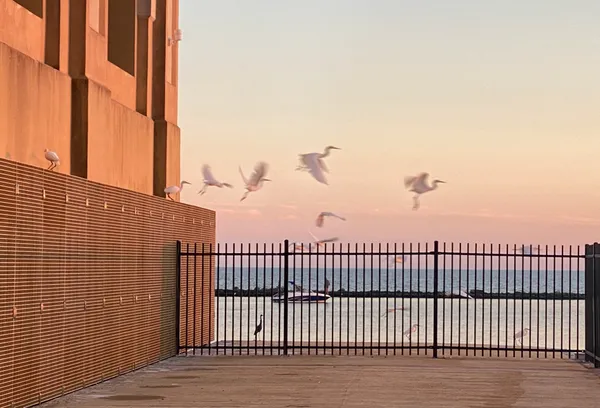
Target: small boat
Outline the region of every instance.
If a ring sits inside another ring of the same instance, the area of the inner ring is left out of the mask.
[[[297,285],[293,280],[288,282],[293,286],[293,290],[288,290],[288,302],[311,302],[324,303],[332,297],[327,294],[327,288],[325,293],[322,293],[311,290],[304,289],[301,285]],[[285,295],[281,293],[278,293],[272,296],[272,302],[284,302]]]

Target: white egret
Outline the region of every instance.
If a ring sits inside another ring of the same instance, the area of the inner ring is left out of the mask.
[[[167,195],[167,197],[173,201],[175,200],[171,197],[171,194],[176,194],[182,191],[184,184],[192,184],[186,181],[181,181],[180,185],[178,186],[176,185],[165,188],[164,191]]]
[[[433,190],[437,189],[439,183],[444,183],[446,182],[438,179],[433,180],[430,187],[427,183],[427,179],[430,173],[423,172],[415,176],[408,176],[404,178],[404,184],[407,189],[408,187],[410,192],[415,192],[415,196],[413,198],[414,201],[413,210],[417,210],[420,207],[419,198],[420,195]]]
[[[333,146],[327,146],[323,153],[314,153],[300,154],[300,164],[295,170],[308,170],[313,177],[319,182],[327,185],[328,184],[324,174],[329,171],[323,159],[329,155],[331,150],[341,150],[340,148]]]
[[[232,184],[220,182],[216,179],[212,173],[211,167],[205,163],[202,168],[204,187],[197,193],[201,195],[205,194],[206,190],[209,186],[212,186],[220,188],[224,187],[233,188]]]
[[[413,324],[411,327],[406,330],[405,330],[403,334],[407,337],[408,340],[412,339],[411,338],[412,333],[416,332],[419,326],[419,324]]]
[[[338,237],[334,237],[330,238],[322,239],[317,238],[316,236],[309,231],[308,231],[314,240],[313,244],[319,247],[324,247],[326,243],[330,243],[338,241],[339,239]]]
[[[246,191],[240,200],[241,201],[245,200],[250,192],[254,192],[259,190],[263,186],[263,182],[272,180],[265,178],[265,176],[268,170],[268,164],[262,161],[255,164],[254,171],[247,180],[242,171],[241,167],[239,167],[239,171],[246,186]]]
[[[289,248],[294,248],[295,252],[303,252],[304,250],[308,250],[310,249],[312,245],[311,244],[295,243],[290,243],[288,247]]]
[[[318,227],[322,227],[324,223],[324,218],[327,217],[334,217],[344,221],[346,221],[346,218],[342,217],[331,212],[321,212],[318,216],[316,220],[316,226]]]
[[[47,170],[52,170],[56,167],[60,165],[60,161],[59,157],[56,152],[50,150],[46,148],[44,151],[45,155],[45,159],[49,161],[51,163],[50,164]]]
[[[521,331],[517,332],[514,336],[515,343],[516,342],[518,341],[519,345],[523,346],[522,345],[522,339],[526,336],[527,336],[530,331],[530,329],[529,328],[525,328]]]
[[[390,313],[394,313],[394,315],[397,311],[401,311],[410,310],[407,308],[405,308],[401,306],[396,308],[387,309],[387,311],[382,314],[381,317],[385,317]]]

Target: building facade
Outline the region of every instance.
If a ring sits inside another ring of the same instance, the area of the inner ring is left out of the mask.
[[[44,158],[44,148],[57,152],[62,160],[56,171],[86,178],[90,180],[143,193],[164,196],[163,188],[179,183],[180,155],[180,130],[177,124],[178,72],[178,43],[177,39],[179,0],[0,0],[0,155],[4,158],[39,167],[47,167],[49,163]]]

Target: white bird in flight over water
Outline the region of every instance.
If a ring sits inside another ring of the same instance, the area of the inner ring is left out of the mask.
[[[167,195],[167,197],[173,201],[175,200],[171,197],[171,194],[176,194],[182,191],[184,184],[192,184],[186,181],[181,181],[180,185],[178,186],[176,185],[165,188],[164,191]]]
[[[265,178],[266,174],[268,170],[268,164],[262,161],[255,164],[254,171],[247,180],[242,171],[241,167],[239,167],[239,171],[246,186],[246,191],[240,200],[241,201],[245,200],[250,192],[254,192],[259,190],[263,186],[263,182],[272,180]]]
[[[333,146],[327,146],[323,153],[314,153],[300,154],[300,164],[295,170],[308,170],[313,177],[319,182],[328,185],[327,181],[324,174],[329,172],[327,167],[323,159],[329,155],[331,150],[341,150],[340,148]]]
[[[344,221],[346,221],[346,218],[342,217],[331,212],[321,212],[317,217],[316,222],[316,226],[318,227],[322,227],[324,223],[324,218],[327,217],[334,217]]]
[[[431,186],[427,185],[427,180],[429,173],[423,172],[415,176],[408,176],[404,178],[404,184],[406,188],[409,188],[409,191],[416,193],[413,199],[414,201],[413,210],[416,210],[420,207],[419,198],[420,195],[433,190],[437,189],[439,183],[445,183],[445,181],[440,180],[436,179],[432,181]]]
[[[405,259],[403,255],[393,256],[395,255],[389,255],[389,256],[387,259],[387,265],[389,266],[395,264],[399,264],[404,263]]]
[[[60,165],[60,161],[59,157],[56,152],[51,151],[47,149],[44,149],[45,157],[45,159],[49,161],[50,165],[47,170],[52,170],[56,167]]]
[[[312,232],[308,231],[311,236],[314,240],[313,244],[317,246],[322,247],[327,243],[330,243],[338,241],[339,239],[338,237],[334,237],[330,238],[322,239],[317,238]]]
[[[233,188],[232,184],[220,182],[216,179],[212,173],[210,165],[205,164],[202,168],[203,177],[204,185],[202,189],[197,193],[201,195],[205,194],[206,190],[209,186],[212,186],[220,188],[224,187]]]

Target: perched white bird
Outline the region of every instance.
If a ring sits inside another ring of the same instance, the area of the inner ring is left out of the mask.
[[[406,330],[405,330],[403,334],[407,337],[408,340],[410,340],[412,333],[416,332],[419,326],[419,324],[413,324],[411,327]]]
[[[317,238],[316,236],[309,231],[308,231],[311,236],[314,240],[313,244],[319,247],[321,247],[325,246],[326,243],[330,243],[338,241],[339,239],[338,237],[334,237],[330,238],[322,239]]]
[[[424,193],[437,189],[439,183],[445,183],[445,181],[440,180],[436,179],[432,181],[431,186],[427,184],[428,173],[423,172],[415,176],[408,176],[404,178],[404,184],[406,188],[409,188],[409,191],[417,193],[413,196],[414,203],[413,210],[417,210],[420,205],[419,200],[419,196]]]
[[[212,186],[220,188],[224,187],[233,188],[232,184],[221,182],[216,179],[212,173],[210,165],[205,164],[202,168],[203,177],[204,185],[202,189],[197,193],[202,195],[205,194],[206,190],[209,186]]]
[[[176,185],[165,188],[164,191],[167,195],[167,197],[173,201],[175,200],[171,197],[171,194],[176,194],[183,190],[184,184],[192,184],[186,181],[181,181],[180,185],[178,186]]]
[[[329,171],[323,159],[329,155],[331,150],[341,150],[340,148],[333,146],[327,146],[323,153],[314,153],[300,154],[300,164],[295,170],[308,170],[313,177],[319,182],[327,185],[328,184],[324,173]]]
[[[55,167],[60,165],[60,161],[59,157],[56,152],[48,150],[49,149],[44,149],[45,157],[45,159],[49,161],[51,163],[50,164],[47,170],[53,170]]]
[[[327,217],[334,217],[344,221],[346,221],[346,218],[342,217],[331,212],[321,212],[318,216],[316,220],[316,226],[318,227],[322,227],[324,223],[324,218]]]
[[[246,186],[246,191],[240,200],[241,201],[245,200],[250,192],[254,192],[259,190],[263,186],[263,182],[272,180],[265,178],[265,176],[268,170],[268,164],[261,161],[256,164],[254,168],[254,172],[251,174],[250,179],[246,179],[242,171],[241,167],[239,167],[239,171]]]
[[[517,332],[514,336],[514,340],[520,344],[518,345],[522,345],[522,339],[526,336],[527,336],[530,331],[530,329],[529,328],[525,328],[521,331]]]

